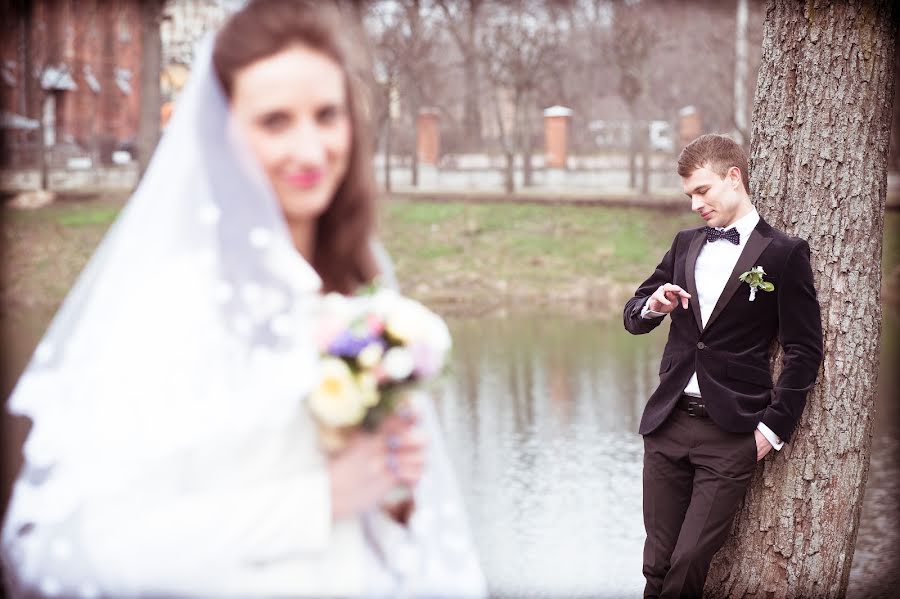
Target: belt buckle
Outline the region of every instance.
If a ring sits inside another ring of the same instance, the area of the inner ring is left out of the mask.
[[[695,412],[695,408],[699,405],[697,401],[689,400],[688,403],[688,415],[691,417],[698,417],[700,413]]]

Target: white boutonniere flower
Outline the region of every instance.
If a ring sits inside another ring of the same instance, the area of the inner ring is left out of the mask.
[[[763,279],[765,272],[762,266],[755,266],[749,271],[745,272],[739,276],[739,281],[748,283],[750,290],[749,301],[754,301],[756,296],[757,290],[760,289],[766,292],[772,292],[775,288],[774,284]]]

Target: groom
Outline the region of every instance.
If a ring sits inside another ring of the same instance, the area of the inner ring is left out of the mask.
[[[750,201],[747,157],[741,146],[725,135],[703,135],[686,146],[678,159],[678,172],[693,209],[706,222],[706,226],[679,232],[654,273],[640,286],[624,308],[624,325],[633,335],[651,332],[669,315],[672,323],[660,366],[660,384],[648,400],[638,430],[644,438],[643,507],[646,538],[643,560],[644,598],[701,597],[710,562],[726,538],[756,464],[773,448],[780,450],[796,426],[822,359],[821,319],[806,242],[771,227],[759,215]],[[770,349],[777,338],[784,351],[783,368],[774,387],[769,368]],[[755,270],[742,281],[742,273]]]

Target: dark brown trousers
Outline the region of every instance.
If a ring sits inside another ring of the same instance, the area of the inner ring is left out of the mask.
[[[643,574],[647,580],[643,597],[666,599],[702,597],[703,588],[712,558],[727,538],[734,517],[752,477],[756,462],[756,447],[754,433],[727,433],[707,417],[694,417],[676,407],[663,425],[644,438],[643,487],[643,508],[646,537],[643,559]]]

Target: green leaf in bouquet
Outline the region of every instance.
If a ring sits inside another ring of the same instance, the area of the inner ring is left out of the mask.
[[[380,286],[377,278],[367,284],[362,286],[356,291],[355,295],[360,296],[370,296],[375,294],[379,290]]]
[[[373,432],[377,430],[383,421],[396,411],[405,396],[404,389],[405,385],[397,385],[392,387],[379,390],[380,396],[379,402],[368,410],[361,425],[363,429],[369,432]]]

